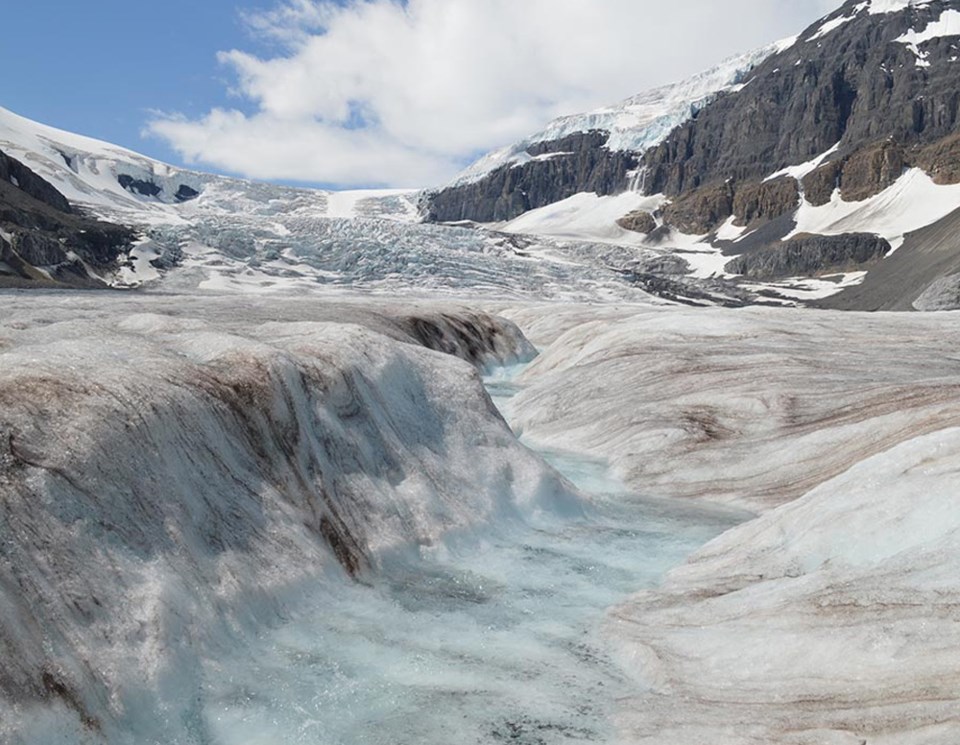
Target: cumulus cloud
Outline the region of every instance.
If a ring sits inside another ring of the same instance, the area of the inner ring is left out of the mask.
[[[680,2],[649,0],[288,0],[269,11],[245,16],[254,33],[277,44],[274,56],[262,57],[239,50],[220,52],[219,61],[236,77],[231,91],[244,99],[245,109],[215,109],[197,120],[175,115],[157,117],[147,125],[148,133],[163,138],[188,161],[256,178],[353,185],[424,186],[445,182],[475,156],[536,131],[553,118],[603,105],[711,66],[723,58],[795,33],[839,4],[839,0],[691,0]]]

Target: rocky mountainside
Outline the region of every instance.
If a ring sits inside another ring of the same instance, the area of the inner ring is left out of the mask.
[[[658,199],[619,219],[618,225],[641,235],[640,243],[684,250],[693,241],[717,254],[716,276],[739,278],[741,282],[836,275],[876,271],[900,252],[923,252],[922,237],[913,234],[947,220],[960,205],[960,0],[851,0],[792,40],[744,58],[725,82],[714,77],[715,92],[690,105],[670,131],[632,140],[643,148],[632,149],[621,131],[596,129],[597,117],[584,116],[580,121],[591,130],[577,137],[565,129],[565,139],[526,145],[526,155],[483,173],[483,164],[499,163],[495,153],[428,199],[428,218],[435,220],[507,221],[524,211],[560,202],[587,191],[603,196],[635,191]],[[932,284],[960,286],[941,273],[955,263],[944,254],[960,256],[960,243],[945,238],[938,241],[938,259],[896,263],[910,265],[911,281],[835,298],[827,304],[852,308],[913,307]]]
[[[78,212],[56,188],[17,160],[0,151],[0,286],[39,284],[53,286],[64,285],[86,287],[106,286],[103,275],[117,270],[124,254],[130,249],[134,236],[131,229],[95,219]]]
[[[661,141],[678,125],[694,116],[723,92],[736,89],[757,64],[793,40],[788,40],[725,61],[716,67],[682,82],[648,91],[612,106],[579,115],[563,117],[551,123],[542,131],[512,145],[484,156],[446,188],[430,193],[426,201],[428,220],[447,222],[465,220],[484,222],[509,220],[529,210],[544,206],[584,191],[615,195],[640,174],[637,170],[642,152]]]

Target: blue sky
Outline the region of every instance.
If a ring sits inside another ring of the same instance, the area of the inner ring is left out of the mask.
[[[50,125],[112,142],[177,165],[279,182],[348,187],[373,186],[421,187],[444,184],[477,155],[529,136],[557,116],[588,110],[706,69],[723,59],[795,33],[838,4],[838,0],[502,0],[11,0],[5,10],[4,36],[0,48],[0,106]]]
[[[226,93],[231,79],[217,62],[217,51],[237,47],[255,50],[263,48],[243,24],[235,0],[16,0],[5,9],[4,35],[0,48],[0,105],[24,116],[57,127],[116,143],[165,160],[179,162],[181,157],[161,139],[140,137],[151,109],[182,112],[188,116],[199,115],[216,105],[244,105]]]

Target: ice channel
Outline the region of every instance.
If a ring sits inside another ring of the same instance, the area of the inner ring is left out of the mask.
[[[658,580],[698,547],[743,518],[730,512],[640,498],[626,493],[609,474],[604,464],[571,454],[543,452],[543,456],[592,498],[581,514],[536,514],[421,554],[396,557],[370,585],[329,581],[299,600],[284,624],[264,633],[242,652],[204,664],[203,731],[218,745],[466,745],[494,743],[537,745],[616,741],[612,718],[615,699],[632,692],[632,683],[621,674],[600,632],[606,609]],[[508,414],[515,370],[505,370],[487,380],[492,399]]]

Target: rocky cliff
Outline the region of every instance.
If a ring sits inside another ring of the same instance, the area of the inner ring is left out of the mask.
[[[527,211],[553,203],[583,191],[590,191],[605,195],[623,191],[628,182],[628,174],[637,167],[639,157],[633,153],[612,151],[606,147],[610,134],[600,130],[570,135],[558,140],[531,145],[527,150],[530,160],[522,164],[509,164],[501,166],[481,180],[438,192],[427,200],[427,219],[436,222],[453,222],[465,220],[492,222],[509,220]]]
[[[845,201],[858,201],[874,195],[897,180],[906,165],[918,165],[937,174],[943,183],[957,178],[956,141],[960,95],[957,74],[957,35],[937,36],[915,45],[907,41],[942,22],[944,15],[960,11],[960,2],[941,0],[905,7],[899,12],[878,12],[852,0],[802,34],[794,45],[760,63],[743,90],[723,96],[643,156],[646,191],[676,196],[719,183],[741,184],[766,177],[780,169],[807,162],[835,148],[829,163],[809,176],[815,200],[822,202],[838,178]]]
[[[135,234],[128,228],[97,220],[79,213],[58,190],[19,161],[0,151],[0,286],[43,284],[53,286],[62,285],[86,287],[104,286],[102,275],[117,269],[122,256],[130,247]]]

